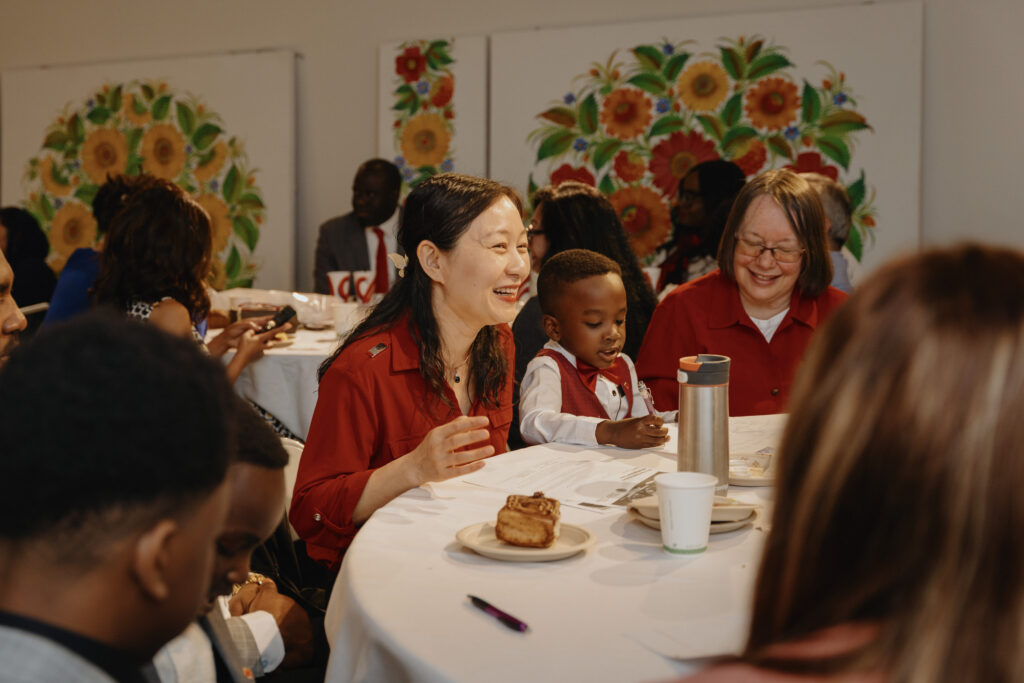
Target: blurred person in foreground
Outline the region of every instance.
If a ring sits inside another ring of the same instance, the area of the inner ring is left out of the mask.
[[[821,203],[807,181],[789,170],[771,170],[750,180],[737,195],[719,246],[717,270],[675,288],[658,304],[636,360],[637,375],[650,386],[658,411],[678,408],[678,358],[706,353],[726,355],[732,359],[729,388],[729,415],[738,416],[784,413],[795,373],[815,329],[847,299],[845,294],[829,286],[832,276]]]
[[[747,646],[736,662],[724,663],[691,679],[697,681],[843,681],[940,682],[1024,680],[1024,651],[1020,648],[1024,618],[1024,553],[1020,537],[1024,522],[1024,454],[1024,422],[1020,418],[1024,395],[1024,256],[1020,252],[968,245],[916,255],[887,265],[863,284],[817,335],[800,372],[778,457],[774,514],[755,589],[753,612]]]
[[[860,273],[860,264],[844,245],[848,240],[852,224],[852,208],[849,196],[844,188],[837,182],[822,174],[809,172],[799,174],[807,180],[818,195],[824,211],[829,242],[830,257],[833,265],[833,277],[831,286],[850,294]]]
[[[216,555],[210,589],[200,611],[200,619],[164,647],[153,660],[161,680],[166,682],[214,680],[217,668],[235,665],[259,678],[281,666],[290,667],[305,664],[312,654],[312,629],[306,613],[289,597],[279,594],[273,580],[249,573],[252,553],[269,537],[283,520],[285,493],[284,469],[288,463],[288,454],[280,440],[262,418],[244,401],[237,399],[235,405],[237,444],[236,460],[229,467],[227,477],[230,501],[224,528],[216,539]],[[237,663],[226,657],[216,643],[213,648],[203,628],[214,628],[219,621],[227,627],[220,635],[233,645],[238,655]],[[244,585],[243,589],[228,603],[234,587]]]
[[[143,670],[158,649],[193,620],[208,590],[215,552],[214,541],[223,526],[230,501],[224,477],[235,446],[230,408],[235,400],[222,368],[191,344],[110,314],[89,314],[38,334],[32,341],[16,349],[0,373],[0,479],[7,483],[0,504],[0,674],[4,681],[143,681]],[[189,428],[160,428],[168,424]]]
[[[8,356],[17,344],[20,332],[25,329],[27,322],[18,305],[12,293],[14,280],[14,273],[7,261],[2,250],[0,250],[0,367],[2,367]]]
[[[0,210],[0,230],[6,231],[6,244],[0,247],[4,252],[10,266],[15,272],[17,280],[12,292],[22,306],[50,302],[57,279],[46,260],[50,250],[50,245],[46,235],[41,229],[37,220],[31,213],[20,207],[5,207]],[[30,334],[39,327],[45,314],[41,312],[29,324],[28,333]]]

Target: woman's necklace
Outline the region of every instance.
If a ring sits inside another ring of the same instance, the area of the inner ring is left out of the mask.
[[[459,365],[454,368],[452,372],[453,380],[456,384],[461,383],[462,378],[460,374],[460,370],[464,368],[468,363],[468,355]]]

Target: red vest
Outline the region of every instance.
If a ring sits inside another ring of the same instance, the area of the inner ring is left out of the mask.
[[[562,353],[549,349],[541,349],[537,355],[553,358],[559,367],[562,399],[561,412],[579,416],[611,419],[593,390],[584,383],[579,371]],[[632,415],[633,391],[629,369],[621,355],[616,358],[610,369],[623,378],[619,390],[625,393],[627,400],[627,417]]]

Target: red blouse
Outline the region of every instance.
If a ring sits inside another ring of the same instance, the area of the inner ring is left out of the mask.
[[[678,358],[704,353],[725,355],[731,358],[729,397],[729,415],[736,416],[780,413],[785,411],[796,370],[813,333],[820,323],[847,299],[847,295],[831,287],[816,298],[806,298],[794,289],[789,310],[769,343],[744,310],[736,283],[718,269],[707,275],[679,286],[666,296],[656,308],[636,361],[637,376],[651,388],[658,411],[678,408]]]
[[[419,350],[411,334],[407,317],[391,328],[354,342],[336,359],[319,384],[319,394],[295,484],[289,518],[311,558],[336,570],[340,565],[341,559],[357,530],[351,518],[372,471],[414,450],[430,430],[461,415],[455,394],[448,386],[445,391],[451,406],[432,399],[432,391],[419,372]],[[510,328],[506,324],[499,327],[501,343],[508,359],[508,374],[497,406],[489,409],[477,399],[468,413],[473,416],[484,415],[490,417],[490,442],[496,453],[504,452],[512,416],[512,402],[514,345]]]

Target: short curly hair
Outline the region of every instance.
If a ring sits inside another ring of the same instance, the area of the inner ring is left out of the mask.
[[[119,538],[162,517],[187,514],[221,484],[235,451],[234,394],[221,365],[189,341],[171,337],[152,326],[128,320],[109,311],[95,311],[49,327],[15,350],[0,371],[0,478],[9,484],[0,500],[0,538],[14,541],[51,537],[52,552],[69,562],[89,563],[101,553],[106,541]]]
[[[557,317],[557,303],[567,286],[584,279],[609,273],[615,273],[621,277],[622,273],[620,266],[613,260],[599,253],[584,249],[570,249],[554,255],[545,262],[538,277],[538,296],[542,313]]]

